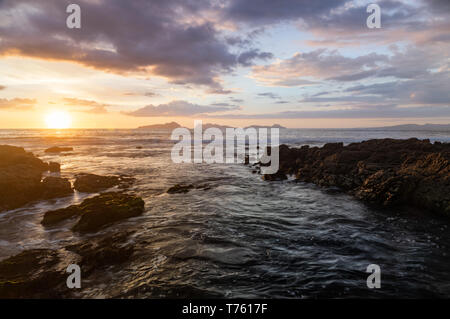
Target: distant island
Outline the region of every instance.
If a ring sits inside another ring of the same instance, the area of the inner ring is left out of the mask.
[[[175,122],[169,122],[171,123],[160,124],[156,124],[138,127],[137,129],[142,130],[171,130],[182,127],[184,127]],[[206,123],[202,125],[202,129],[204,130],[210,128],[219,128],[220,130],[224,130],[227,128],[236,128],[234,127],[228,126],[211,123]],[[256,129],[263,128],[277,128],[282,129],[286,128],[278,124],[275,124],[271,126],[258,126],[260,125],[248,126],[244,128],[246,129],[251,127]]]
[[[161,124],[157,124],[144,126],[138,127],[138,129],[145,130],[172,130],[181,127],[178,123],[174,122],[170,122],[170,123]]]
[[[392,126],[379,127],[371,128],[369,129],[384,130],[390,130],[411,131],[450,131],[450,124],[425,124],[421,125],[415,124],[406,124],[402,125],[398,125]]]

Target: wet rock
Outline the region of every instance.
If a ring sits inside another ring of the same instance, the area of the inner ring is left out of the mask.
[[[287,178],[286,174],[283,173],[279,171],[277,173],[273,174],[264,174],[262,178],[267,181],[279,181],[286,180]]]
[[[182,193],[186,193],[195,188],[194,185],[187,185],[177,184],[171,187],[167,190],[167,193],[171,194]]]
[[[66,250],[73,252],[80,256],[81,260],[79,264],[85,275],[88,275],[92,272],[102,267],[116,265],[123,263],[129,260],[134,251],[134,247],[133,244],[127,242],[128,238],[133,232],[124,232],[97,239],[93,239],[88,241],[84,241],[71,245],[65,247]]]
[[[48,165],[31,153],[25,151],[23,148],[6,145],[0,145],[0,211],[17,208],[37,199],[41,198],[42,192],[42,188],[41,179],[42,173],[48,171]]]
[[[68,265],[72,263],[77,263],[79,260],[75,254],[62,250],[34,249],[25,251],[19,254],[6,259],[0,262],[0,298],[62,298],[63,294],[69,292],[65,282],[67,277],[66,270]]]
[[[49,162],[48,165],[48,170],[51,172],[60,172],[60,164],[55,162]]]
[[[435,212],[450,216],[450,143],[432,143],[428,140],[420,140],[413,138],[408,140],[385,139],[370,140],[345,146],[341,143],[330,143],[321,148],[313,147],[290,148],[285,145],[280,145],[280,168],[278,173],[273,176],[264,176],[265,180],[271,181],[283,178],[283,174],[296,176],[296,180],[313,183],[326,187],[337,187],[354,195],[364,201],[387,206],[394,205],[414,205]]]
[[[46,148],[45,153],[56,153],[69,152],[73,151],[73,148],[71,147],[51,147],[47,149]]]
[[[186,193],[190,191],[191,190],[195,189],[206,190],[204,191],[211,189],[212,187],[214,187],[207,183],[203,184],[195,185],[190,184],[190,185],[177,184],[171,187],[167,190],[167,193],[172,194],[182,193]]]
[[[55,177],[50,176],[43,179],[42,184],[42,192],[43,190],[42,198],[49,198],[62,197],[70,195],[74,192],[72,188],[69,180],[65,178]]]
[[[84,200],[80,205],[74,205],[58,210],[46,212],[41,223],[46,226],[54,224],[71,217],[80,217],[78,221],[72,229],[79,232],[95,232],[112,223],[125,219],[141,215],[144,211],[144,201],[139,197],[123,193],[105,193],[98,196]]]
[[[0,262],[0,299],[7,298],[71,298],[76,297],[77,290],[67,288],[66,281],[69,274],[65,271],[70,264],[76,264],[80,266],[83,280],[96,275],[96,271],[103,272],[105,268],[121,264],[129,260],[134,251],[134,245],[127,240],[133,232],[122,232],[117,234],[109,235],[98,238],[90,238],[57,250],[39,249],[27,250]]]
[[[124,176],[103,176],[92,174],[84,174],[78,174],[74,183],[74,188],[79,191],[88,193],[97,192],[116,186],[120,188],[124,189],[128,187],[133,183],[135,179],[131,177],[123,175]]]
[[[73,205],[68,207],[56,210],[46,212],[42,221],[41,220],[41,224],[45,226],[49,226],[55,224],[72,217],[77,216],[80,214],[80,205]]]

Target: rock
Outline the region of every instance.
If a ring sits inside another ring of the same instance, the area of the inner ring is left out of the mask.
[[[177,184],[171,187],[167,190],[167,193],[171,194],[180,193],[186,193],[190,191],[190,190],[195,188],[194,185],[187,185]]]
[[[304,146],[300,148],[290,148],[285,145],[280,145],[280,168],[277,174],[268,176],[264,175],[264,179],[270,181],[284,179],[283,175],[295,175],[296,180],[313,183],[326,187],[337,187],[354,195],[364,201],[386,206],[395,205],[412,205],[450,216],[450,143],[437,143],[431,144],[429,140],[420,140],[413,138],[408,140],[385,139],[377,139],[351,144],[345,146],[341,143],[330,143],[321,148]]]
[[[279,181],[286,180],[287,178],[286,174],[283,173],[279,171],[277,173],[273,174],[264,174],[262,178],[267,181]]]
[[[167,193],[171,194],[182,193],[186,193],[193,189],[208,190],[214,187],[207,183],[203,184],[195,185],[190,184],[190,185],[177,184],[171,187],[167,190]]]
[[[121,264],[129,260],[134,251],[134,244],[127,241],[132,232],[123,232],[116,234],[108,234],[99,238],[88,238],[59,250],[41,249],[27,250],[0,262],[0,299],[9,298],[44,298],[49,299],[77,297],[77,289],[69,289],[66,285],[66,281],[69,274],[65,271],[70,264],[76,264],[80,266],[82,274],[82,280],[89,280],[89,276],[97,276],[97,271],[104,272],[105,268]]]
[[[121,176],[103,176],[92,174],[84,174],[78,174],[74,183],[74,188],[81,192],[86,192],[90,193],[97,192],[116,186],[123,189],[129,187],[133,183],[135,179],[131,177],[123,175]]]
[[[48,165],[48,170],[51,172],[60,172],[60,164],[55,162],[49,162]]]
[[[42,195],[43,198],[49,198],[62,197],[67,196],[72,194],[73,192],[70,181],[66,178],[54,177],[48,176],[50,177],[45,177],[42,183],[43,194]]]
[[[69,152],[73,151],[73,148],[71,147],[52,147],[45,150],[45,153],[56,153]]]
[[[19,254],[6,259],[0,262],[0,298],[61,298],[63,293],[68,291],[66,284],[66,277],[67,279],[66,269],[69,264],[78,262],[78,258],[75,254],[62,250],[34,249],[25,251]]]
[[[25,151],[23,148],[6,145],[0,145],[0,211],[5,210],[14,209],[41,198],[42,192],[42,188],[41,179],[42,173],[48,171],[48,165],[31,153]]]
[[[62,209],[60,209],[46,212],[42,221],[41,220],[41,224],[45,226],[49,226],[55,224],[72,217],[74,216],[78,216],[80,213],[81,209],[79,205],[73,205]]]
[[[79,232],[94,232],[99,230],[105,226],[124,219],[141,215],[144,211],[144,201],[139,197],[122,193],[105,193],[95,197],[86,199],[79,205],[73,205],[66,208],[53,211],[46,212],[41,223],[46,226],[52,225],[68,218],[76,216],[80,218],[72,229]]]
[[[93,239],[66,246],[65,249],[75,253],[81,257],[81,260],[79,264],[83,271],[83,274],[88,275],[92,272],[102,267],[107,267],[125,262],[130,258],[134,251],[134,245],[126,243],[128,238],[133,232],[124,232],[97,239]]]

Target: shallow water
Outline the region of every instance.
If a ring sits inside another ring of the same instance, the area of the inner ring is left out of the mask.
[[[448,220],[410,209],[381,210],[369,207],[345,194],[292,180],[268,183],[244,165],[173,164],[170,158],[171,143],[167,133],[126,130],[71,130],[62,132],[29,130],[0,130],[0,143],[26,147],[45,161],[56,161],[62,164],[62,177],[73,178],[74,173],[87,172],[99,174],[129,174],[137,179],[131,189],[146,201],[146,212],[141,216],[112,225],[93,237],[128,230],[135,231],[129,240],[134,242],[136,252],[128,263],[111,267],[84,282],[80,297],[273,297],[296,298],[331,297],[450,297],[450,236]],[[0,260],[29,248],[59,248],[83,238],[70,231],[70,221],[49,229],[42,228],[40,222],[46,210],[64,207],[95,195],[76,192],[72,197],[42,202],[0,214]],[[293,145],[321,145],[327,142],[342,141],[346,143],[381,137],[407,138],[414,137],[450,142],[450,132],[390,132],[351,130],[281,130],[281,142]],[[371,290],[366,287],[366,266],[377,263],[381,268],[381,289]],[[209,190],[195,189],[186,194],[167,194],[166,190],[177,183],[209,185]],[[50,155],[43,152],[50,146],[72,146],[75,152],[66,155]]]

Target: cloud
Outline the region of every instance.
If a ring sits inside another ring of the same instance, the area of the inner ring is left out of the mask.
[[[345,57],[335,50],[318,49],[310,52],[296,53],[291,58],[278,61],[272,64],[261,66],[254,66],[252,69],[252,78],[269,85],[274,86],[289,86],[310,85],[317,84],[309,79],[322,80],[352,81],[370,77],[374,75],[381,65],[389,60],[388,56],[372,53],[355,57]]]
[[[139,96],[154,97],[159,96],[159,94],[154,92],[148,91],[146,92],[141,93],[133,92],[127,92],[123,94],[126,96]]]
[[[257,95],[260,97],[266,97],[272,99],[278,99],[282,98],[278,95],[274,93],[270,92],[265,92],[263,93],[258,93]]]
[[[153,105],[149,105],[135,111],[131,112],[124,112],[124,114],[137,117],[149,117],[172,116],[191,116],[208,113],[222,112],[227,111],[240,109],[236,106],[206,106],[195,104],[180,100],[165,104],[161,104],[157,106]]]
[[[81,108],[75,109],[72,111],[94,114],[103,114],[108,113],[108,111],[106,107],[111,105],[105,104],[103,104],[96,101],[90,100],[86,100],[75,98],[64,98],[65,104],[68,105],[78,107],[83,107]]]
[[[244,101],[243,99],[237,98],[230,98],[230,101],[234,103],[243,103]]]
[[[92,114],[103,114],[108,113],[108,110],[103,106],[98,106],[83,110],[75,110],[76,112],[80,112]]]
[[[323,0],[319,1],[299,0],[279,0],[275,1],[257,0],[233,0],[228,2],[229,5],[225,8],[224,16],[229,20],[244,23],[256,25],[266,25],[272,23],[278,23],[282,21],[295,20],[302,18],[307,18],[311,16],[317,16],[328,13],[332,10],[339,7],[344,4],[347,0]]]
[[[220,23],[214,23],[207,13],[218,9],[214,2],[203,0],[189,1],[183,0],[149,1],[142,0],[128,1],[117,0],[99,1],[80,0],[76,3],[82,8],[82,28],[78,30],[66,28],[64,24],[67,17],[65,9],[69,1],[51,0],[42,1],[26,0],[3,0],[0,5],[0,35],[0,55],[17,55],[43,59],[69,61],[105,71],[126,74],[134,71],[167,78],[171,83],[204,85],[212,89],[208,93],[226,93],[218,80],[219,75],[230,72],[239,65],[250,66],[254,59],[268,59],[272,54],[253,49],[240,53],[234,53],[223,38],[217,27]]]
[[[0,109],[12,109],[27,110],[33,108],[37,102],[37,100],[35,99],[21,98],[16,98],[12,99],[0,99]]]

